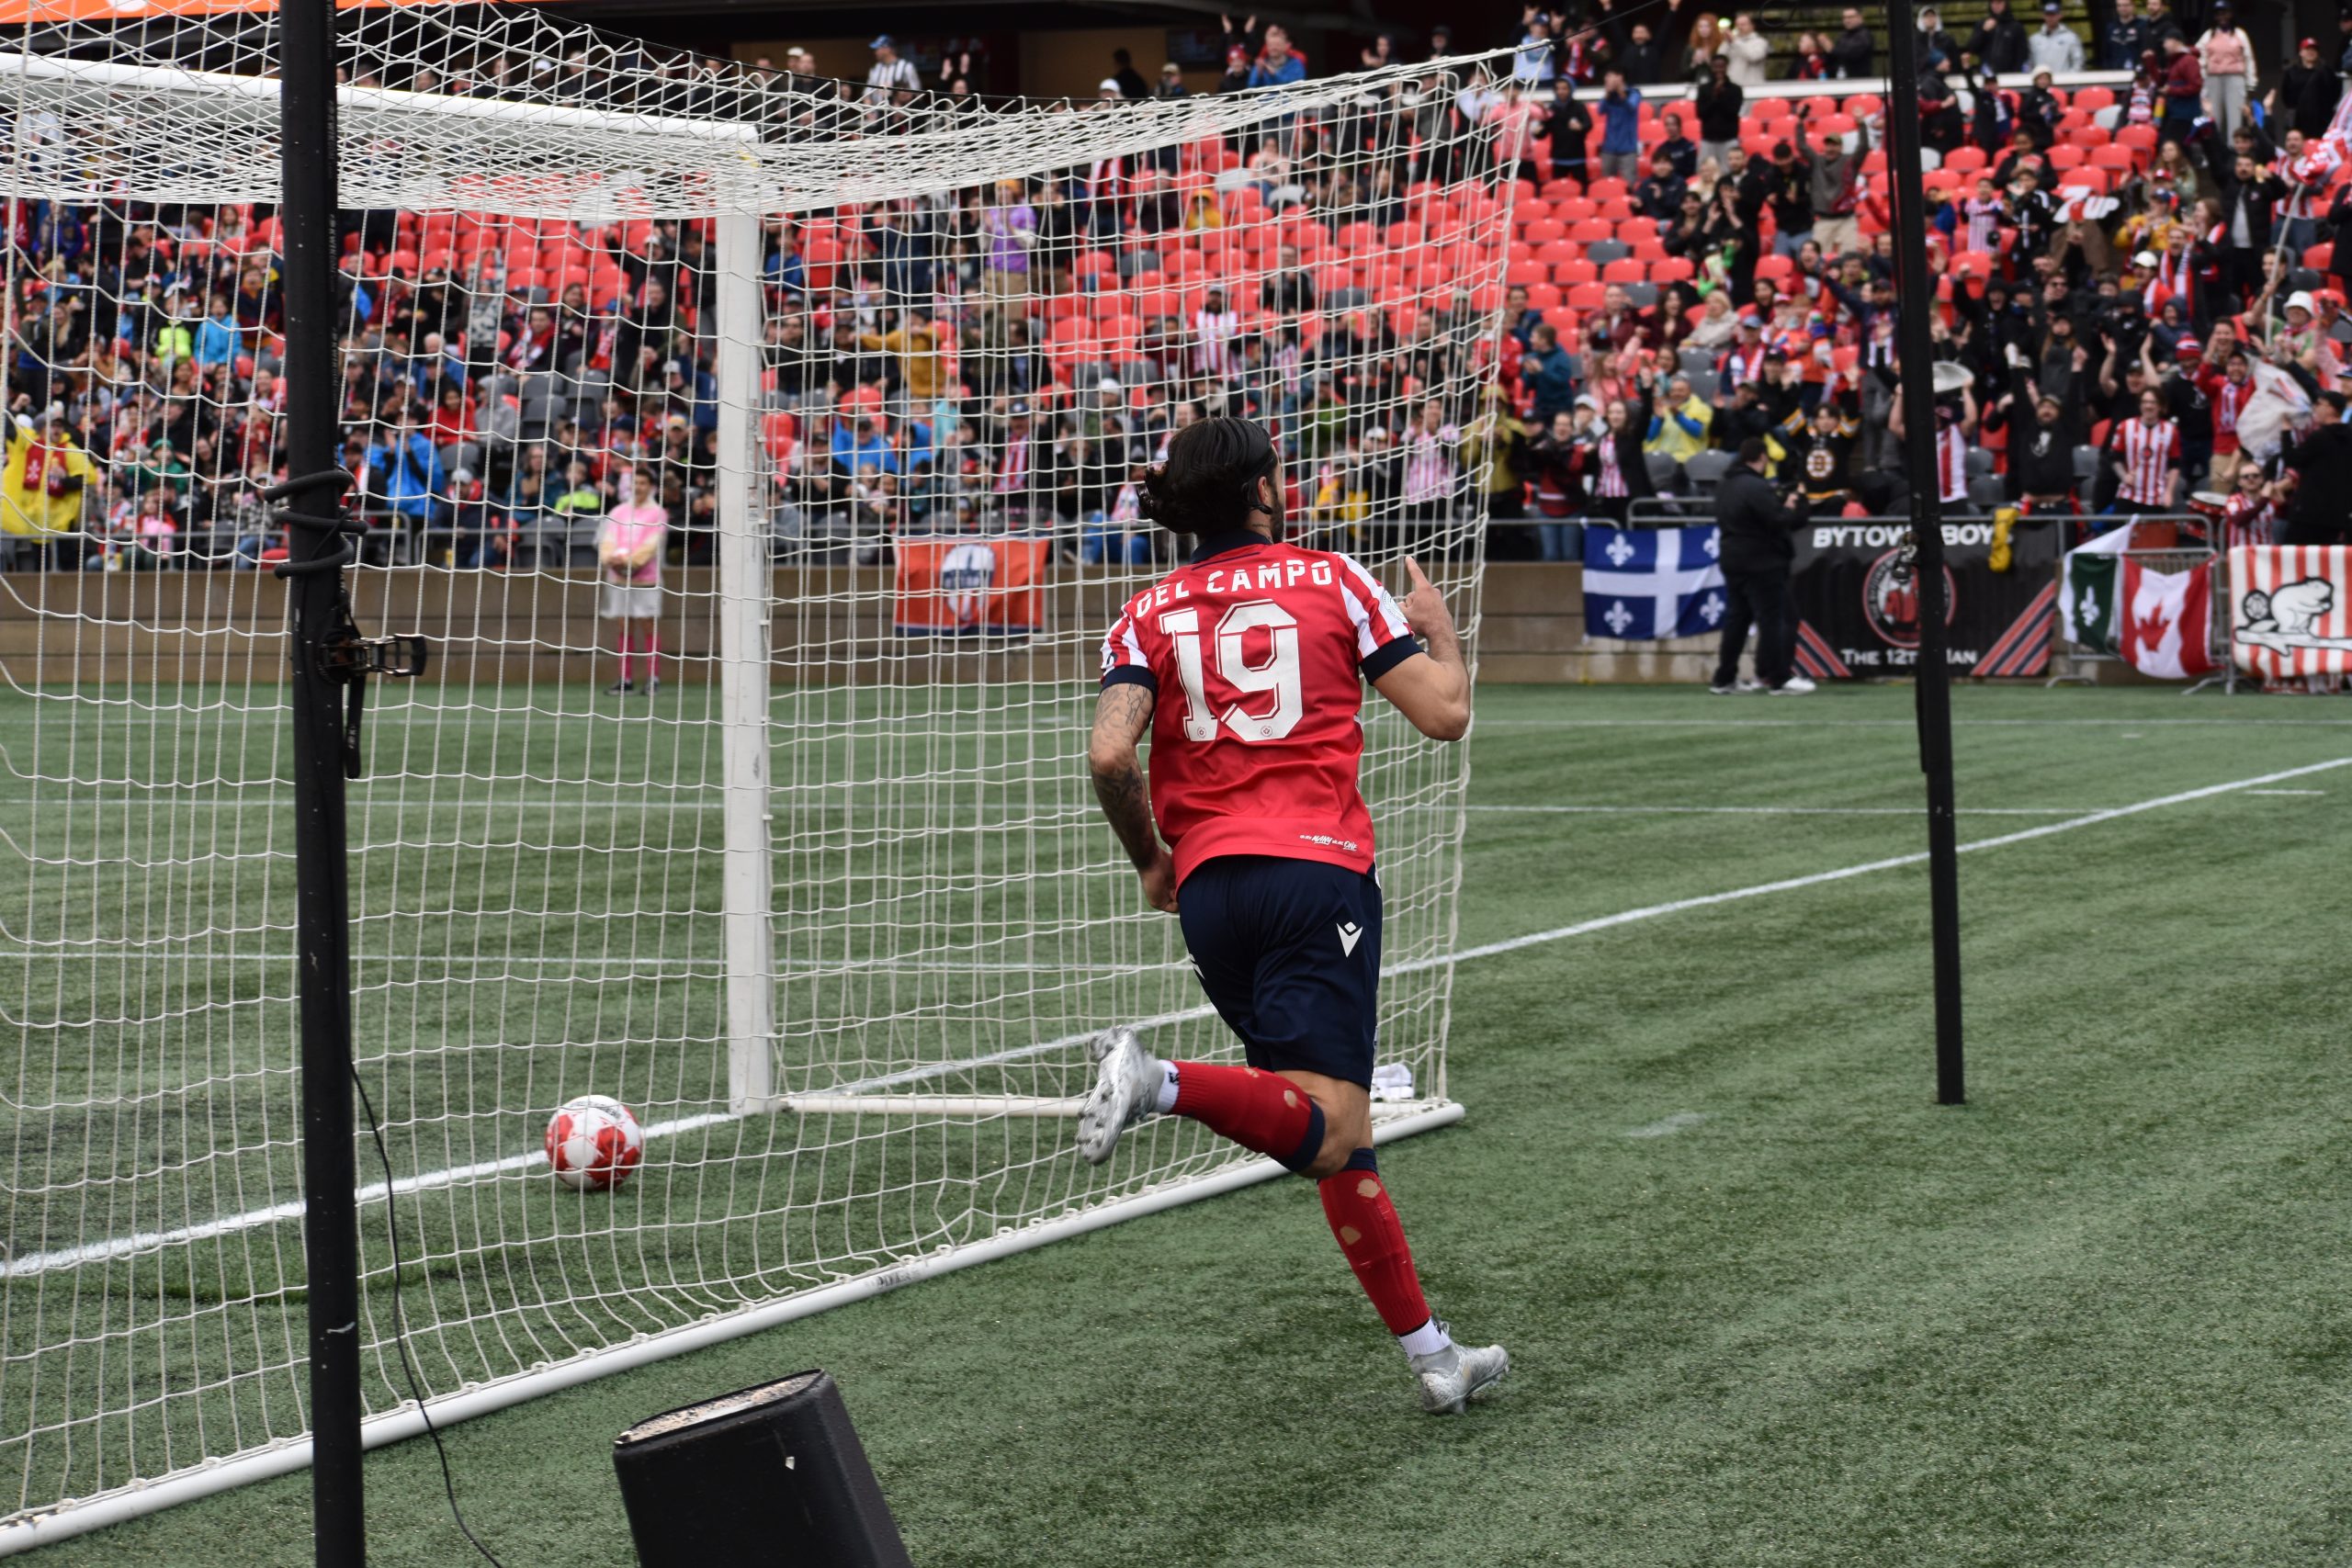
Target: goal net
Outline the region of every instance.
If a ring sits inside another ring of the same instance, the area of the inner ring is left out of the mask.
[[[0,746],[10,799],[0,840],[0,988],[20,1044],[1,1097],[0,1552],[305,1460],[293,853],[279,533],[261,491],[283,476],[286,402],[334,397],[367,533],[353,593],[362,626],[431,640],[424,679],[370,688],[350,807],[356,1051],[391,1169],[361,1131],[362,1336],[371,1441],[418,1429],[393,1304],[424,1391],[446,1420],[1270,1171],[1187,1122],[1148,1122],[1099,1171],[1073,1152],[1088,1037],[1125,1021],[1168,1055],[1233,1059],[1168,919],[1149,912],[1095,807],[1081,762],[1101,640],[1121,604],[1175,558],[1134,514],[1131,483],[1188,420],[1248,413],[1278,433],[1297,535],[1352,552],[1390,581],[1411,549],[1475,629],[1487,486],[1510,441],[1510,409],[1489,401],[1515,172],[1480,61],[1139,102],[1028,104],[929,91],[889,96],[651,51],[547,20],[405,9],[350,21],[342,105],[341,363],[333,389],[284,384],[270,19],[32,28],[1,63],[8,432],[0,485]],[[1465,753],[1422,741],[1375,700],[1363,722],[1387,915],[1381,1117],[1389,1133],[1450,1120],[1444,1066]],[[621,1099],[645,1125],[644,1163],[616,1191],[580,1193],[551,1181],[540,1141],[552,1111],[583,1092]]]

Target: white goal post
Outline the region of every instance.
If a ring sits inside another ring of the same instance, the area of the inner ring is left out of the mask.
[[[1386,579],[1417,550],[1475,637],[1488,487],[1518,426],[1491,398],[1517,175],[1483,57],[1232,95],[1083,106],[933,97],[883,104],[525,17],[407,10],[365,21],[342,95],[343,386],[288,389],[277,380],[276,81],[250,21],[41,29],[0,60],[0,254],[12,421],[0,481],[0,997],[24,1045],[0,1095],[0,1556],[306,1463],[292,912],[279,535],[265,506],[288,396],[337,396],[367,536],[352,596],[368,633],[425,636],[435,660],[424,681],[371,690],[351,804],[354,1059],[375,1100],[391,1170],[359,1139],[363,1373],[371,1447],[423,1430],[400,1363],[392,1298],[439,1424],[1281,1173],[1186,1121],[1149,1122],[1097,1171],[1069,1136],[1091,1036],[1127,1022],[1170,1055],[1238,1057],[1098,815],[1081,763],[1100,641],[1123,602],[1174,558],[1133,514],[1126,486],[1177,426],[1208,412],[1250,413],[1277,432],[1304,542],[1349,550]],[[1387,906],[1376,1136],[1384,1142],[1459,1119],[1445,1074],[1467,761],[1372,703],[1363,762]],[[580,1194],[549,1180],[538,1138],[555,1107],[591,1091],[630,1104],[649,1134],[642,1166],[614,1192]],[[669,530],[641,600],[607,597],[599,544],[642,478]]]

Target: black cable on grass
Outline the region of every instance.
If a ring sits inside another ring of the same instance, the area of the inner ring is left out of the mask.
[[[395,1182],[386,1144],[368,1091],[354,1062],[349,1068],[386,1180],[387,1226],[394,1269],[391,1294],[398,1359],[436,1454],[450,1512],[458,1530],[480,1555],[495,1568],[503,1568],[503,1562],[476,1537],[464,1517],[456,1495],[451,1464],[442,1438],[429,1413],[421,1382],[412,1359],[402,1298],[402,1264],[396,1207]]]

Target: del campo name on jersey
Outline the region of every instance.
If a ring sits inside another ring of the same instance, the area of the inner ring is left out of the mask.
[[[1306,583],[1326,587],[1336,581],[1332,565],[1329,560],[1292,558],[1267,562],[1254,567],[1245,564],[1228,568],[1211,568],[1201,576],[1202,592],[1208,594],[1270,590]],[[1137,596],[1127,607],[1128,615],[1141,617],[1152,610],[1192,599],[1193,595],[1182,579],[1171,579]]]

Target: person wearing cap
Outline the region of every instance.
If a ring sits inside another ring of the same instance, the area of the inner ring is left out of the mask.
[[[2081,39],[2064,23],[2063,7],[2058,0],[2042,0],[2041,28],[2028,39],[2028,61],[2030,70],[2060,73],[2080,72],[2085,69],[2085,54]]]
[[[1189,91],[1184,83],[1181,67],[1175,62],[1165,62],[1160,68],[1159,81],[1152,90],[1151,96],[1164,100],[1189,96]]]
[[[920,76],[913,62],[899,56],[892,35],[883,34],[875,38],[869,45],[875,58],[865,76],[865,101],[870,106],[884,107],[892,103],[894,93],[920,91]]]
[[[2345,87],[2343,74],[2323,58],[2318,40],[2307,37],[2300,41],[2296,60],[2288,65],[2269,96],[2267,107],[2271,124],[2301,131],[2307,139],[2323,136],[2329,127]]]
[[[2256,85],[2256,62],[2252,43],[2246,33],[2236,25],[2232,0],[2214,0],[2209,29],[2196,40],[2195,47],[2204,81],[2203,104],[2226,139],[2244,119]]]

